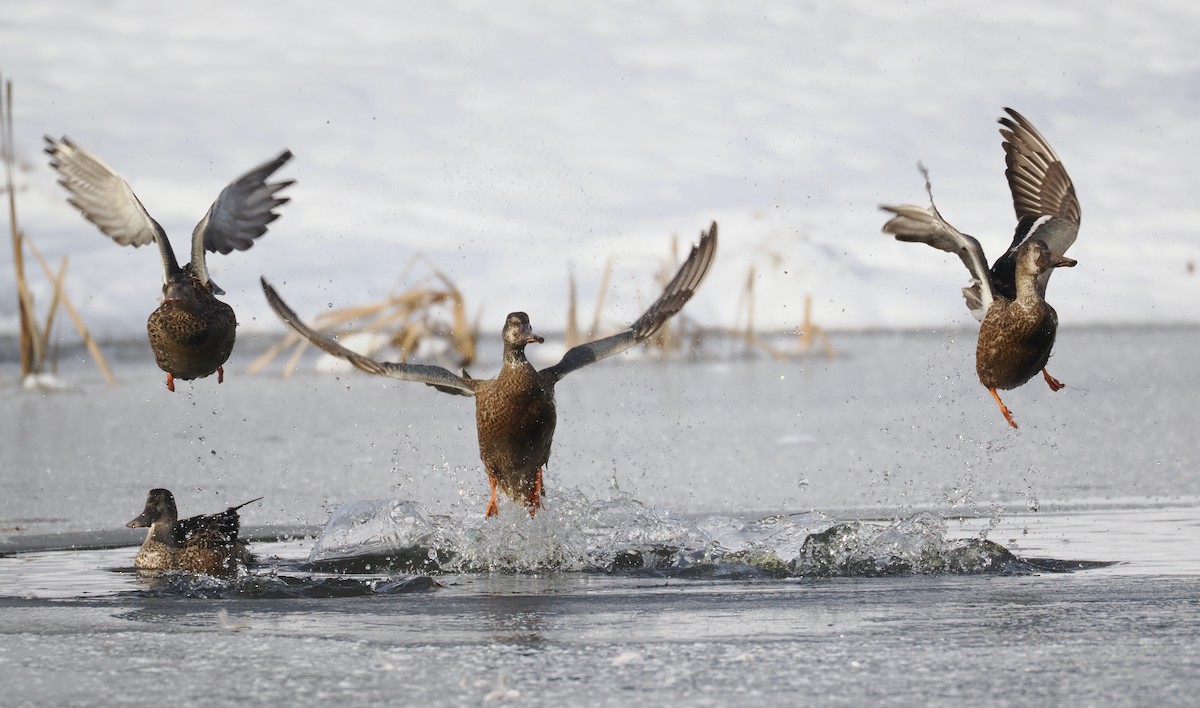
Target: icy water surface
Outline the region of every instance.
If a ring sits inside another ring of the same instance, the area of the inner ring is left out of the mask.
[[[146,361],[119,362],[120,385],[110,389],[72,365],[69,389],[52,394],[0,390],[0,418],[10,439],[0,497],[0,672],[7,705],[315,703],[605,705],[985,704],[1187,705],[1200,687],[1200,445],[1195,438],[1195,329],[1064,330],[1051,369],[1069,388],[1057,394],[1031,384],[1005,396],[1023,428],[1010,431],[972,375],[970,336],[947,333],[842,336],[835,361],[616,362],[583,371],[560,386],[560,428],[548,473],[548,508],[531,521],[511,504],[495,519],[482,519],[487,488],[477,464],[470,401],[363,375],[250,377],[231,367],[225,384],[186,384],[172,397]],[[137,574],[130,566],[140,535],[122,528],[156,485],[174,489],[183,514],[210,512],[263,495],[241,513],[258,560],[236,579]]]

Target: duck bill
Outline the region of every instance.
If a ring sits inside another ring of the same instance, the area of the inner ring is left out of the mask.
[[[1076,260],[1064,257],[1060,257],[1052,262],[1053,267],[1073,267],[1077,265],[1077,261]]]
[[[125,525],[129,528],[146,528],[151,526],[152,522],[150,518],[150,511],[145,511]]]
[[[191,298],[193,294],[193,288],[186,275],[181,278],[174,278],[170,280],[163,285],[163,301],[183,301]]]
[[[526,344],[535,343],[544,343],[544,338],[536,334],[527,326],[522,329],[520,336],[520,340]]]

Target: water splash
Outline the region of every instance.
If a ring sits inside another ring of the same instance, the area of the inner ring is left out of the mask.
[[[625,494],[594,502],[578,492],[561,492],[533,520],[516,504],[505,505],[499,517],[433,515],[415,501],[388,499],[353,502],[334,512],[309,556],[306,571],[339,574],[394,572],[427,574],[494,572],[556,572],[649,573],[699,578],[870,576],[927,573],[1033,572],[1064,569],[1021,559],[1000,545],[982,538],[950,539],[944,518],[925,512],[891,522],[836,522],[817,512],[772,516],[753,521],[718,515],[690,518],[648,506]]]

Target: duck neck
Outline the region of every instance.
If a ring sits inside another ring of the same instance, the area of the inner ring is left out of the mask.
[[[1024,274],[1018,272],[1015,283],[1016,289],[1016,296],[1015,301],[1022,305],[1027,306],[1033,305],[1044,302],[1045,288],[1037,274]]]
[[[504,357],[503,366],[506,368],[530,366],[526,358],[523,346],[507,345],[504,351]]]
[[[176,544],[174,533],[174,527],[177,519],[164,517],[159,519],[152,523],[147,537],[165,545],[174,547]]]

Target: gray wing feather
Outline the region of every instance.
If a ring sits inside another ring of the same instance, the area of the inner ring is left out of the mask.
[[[882,210],[896,215],[883,226],[883,232],[894,235],[897,240],[907,242],[921,242],[941,250],[957,255],[970,273],[973,282],[963,291],[969,309],[980,321],[991,304],[993,297],[986,260],[982,247],[976,239],[959,231],[942,218],[934,206],[927,208],[911,205],[881,206]]]
[[[574,347],[567,352],[559,363],[542,371],[557,381],[567,374],[591,363],[621,352],[653,336],[669,318],[678,313],[690,299],[708,272],[714,259],[717,245],[717,225],[714,221],[707,233],[702,233],[700,243],[693,247],[688,257],[660,296],[641,317],[625,330],[615,335]]]
[[[265,278],[260,278],[261,283],[268,302],[279,317],[296,332],[312,344],[332,355],[344,359],[356,367],[368,373],[427,384],[447,393],[471,396],[475,391],[475,380],[459,376],[442,367],[437,366],[379,362],[345,348],[332,339],[315,331],[305,324],[283,300]]]
[[[1028,216],[1050,215],[1068,219],[1076,224],[1081,223],[1081,210],[1073,185],[1062,162],[1047,141],[1025,117],[1011,108],[1004,108],[1010,117],[1001,117],[998,122],[1005,127],[999,131],[1004,138],[1003,146],[1006,154],[1006,176],[1013,194],[1014,207],[1018,220]]]
[[[993,266],[992,272],[1009,288],[1015,265],[1017,250],[1031,238],[1041,239],[1056,255],[1063,255],[1076,240],[1081,222],[1081,208],[1072,182],[1063,164],[1047,141],[1025,117],[1011,108],[1005,108],[1008,117],[999,118],[1006,164],[1006,177],[1011,190],[1018,223],[1011,246]],[[1049,269],[1037,277],[1044,293],[1054,269]]]
[[[269,224],[279,217],[276,208],[288,202],[290,198],[278,196],[280,191],[293,184],[294,180],[266,183],[270,176],[292,158],[291,150],[285,150],[276,157],[250,170],[225,187],[192,232],[192,262],[202,282],[209,282],[205,260],[205,251],[227,254],[235,250],[241,251],[249,249],[255,240],[267,232]]]
[[[126,181],[98,157],[64,137],[58,140],[45,136],[45,152],[51,157],[49,165],[60,175],[58,182],[71,194],[67,201],[78,209],[86,219],[119,244],[137,247],[154,242],[158,244],[165,273],[169,276],[179,270],[174,254],[162,228],[149,214]]]
[[[1038,236],[1055,253],[1062,256],[1075,240],[1081,220],[1081,208],[1072,182],[1063,164],[1044,137],[1018,112],[1010,108],[1005,108],[1010,117],[1000,118],[1006,164],[1006,177],[1012,193],[1015,212],[1019,222],[1028,218],[1054,217],[1045,228],[1038,229]],[[1015,248],[1031,234],[1018,234],[1011,248]]]

